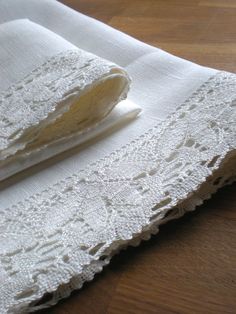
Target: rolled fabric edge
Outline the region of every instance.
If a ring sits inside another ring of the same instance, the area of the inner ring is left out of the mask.
[[[59,54],[51,58],[42,65],[34,70],[20,82],[11,87],[0,95],[0,123],[1,127],[0,134],[0,170],[4,165],[8,158],[16,157],[22,153],[27,153],[40,147],[53,142],[60,138],[64,138],[74,133],[86,133],[86,131],[103,120],[120,101],[126,99],[131,80],[125,70],[115,64],[87,52],[77,49],[73,49]]]
[[[94,139],[105,133],[110,132],[114,128],[118,128],[122,125],[128,123],[134,119],[140,114],[141,110],[139,106],[127,99],[125,99],[117,104],[113,110],[103,119],[97,123],[83,131],[79,131],[74,133],[70,135],[65,138],[61,138],[54,141],[41,147],[36,148],[32,150],[24,150],[18,154],[12,156],[4,161],[4,166],[0,168],[0,182],[34,165],[38,164],[77,146]]]

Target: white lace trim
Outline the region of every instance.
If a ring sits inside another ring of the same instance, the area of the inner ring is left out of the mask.
[[[59,299],[69,294],[72,289],[80,287],[84,281],[89,280],[106,264],[115,252],[128,244],[135,244],[156,232],[159,224],[182,215],[187,210],[192,210],[196,205],[235,175],[236,123],[236,99],[235,95],[236,75],[224,72],[219,72],[198,90],[172,115],[161,125],[153,128],[124,147],[81,171],[61,181],[42,192],[35,195],[6,209],[1,209],[0,235],[2,239],[0,246],[0,277],[2,283],[0,289],[0,303],[3,310],[18,313],[23,310],[36,309],[33,305],[46,293],[54,292],[52,300],[45,305],[53,304]]]
[[[69,109],[72,102],[65,101],[81,94],[96,82],[111,74],[122,73],[129,83],[128,77],[124,70],[112,63],[98,57],[90,53],[77,49],[63,52],[53,57],[26,76],[21,82],[14,85],[0,94],[0,160],[4,160],[9,156],[13,155],[18,151],[24,149],[26,145],[36,137],[42,127],[58,118]],[[109,105],[113,107],[119,101],[126,97],[128,89],[128,83],[127,88],[122,94],[120,99],[114,99],[114,103]]]

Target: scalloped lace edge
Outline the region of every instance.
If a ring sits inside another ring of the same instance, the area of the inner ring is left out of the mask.
[[[44,297],[48,297],[47,293],[43,296],[41,300],[38,300],[29,305],[28,311],[33,312],[54,306],[61,300],[69,297],[73,291],[81,289],[86,282],[92,281],[97,274],[103,271],[104,267],[108,266],[113,256],[119,254],[120,251],[128,249],[128,247],[137,247],[144,241],[148,241],[153,236],[158,234],[160,226],[169,222],[180,218],[187,213],[194,211],[200,206],[221,188],[227,185],[233,184],[236,180],[236,159],[236,155],[233,159],[232,165],[229,166],[230,162],[228,162],[229,170],[225,173],[221,170],[210,180],[205,182],[199,191],[194,192],[193,196],[186,200],[176,208],[170,210],[166,214],[166,216],[156,221],[152,227],[127,243],[122,243],[121,247],[116,248],[113,250],[111,249],[110,255],[104,260],[99,260],[90,264],[85,267],[80,275],[71,278],[69,282],[59,286],[56,292],[50,292],[49,297],[50,301],[43,302]],[[214,184],[217,179],[218,183]]]
[[[83,170],[57,183],[49,188],[26,199],[1,212],[3,220],[1,226],[2,232],[9,244],[4,248],[5,252],[0,259],[7,284],[2,292],[6,308],[13,312],[28,310],[31,303],[31,310],[36,309],[35,302],[40,300],[46,292],[54,292],[53,301],[38,307],[49,305],[70,293],[67,284],[76,277],[77,287],[88,280],[108,262],[113,254],[128,243],[138,244],[142,237],[147,238],[153,233],[157,233],[157,225],[183,215],[185,211],[193,209],[234,175],[235,168],[231,169],[231,161],[235,156],[236,145],[235,106],[235,97],[236,75],[219,71],[215,76],[202,85],[179,109],[160,125],[151,129],[140,137],[104,158],[90,165]],[[201,190],[207,181],[208,192]],[[223,178],[213,176],[219,172]],[[19,230],[16,239],[13,234]]]
[[[36,68],[21,81],[11,86],[0,94],[0,157],[0,161],[4,161],[13,158],[17,152],[25,154],[24,150],[32,141],[36,139],[40,131],[46,126],[53,123],[69,111],[75,99],[76,100],[105,79],[112,78],[115,76],[120,76],[126,81],[120,94],[112,102],[108,104],[102,118],[106,116],[118,102],[125,99],[129,90],[130,79],[124,69],[108,61],[102,59],[90,53],[77,49],[62,52],[50,58],[40,66]],[[47,145],[41,148],[45,149]]]

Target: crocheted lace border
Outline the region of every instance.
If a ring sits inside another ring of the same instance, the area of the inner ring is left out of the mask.
[[[236,125],[236,99],[235,95],[236,75],[225,72],[219,72],[206,82],[182,105],[160,125],[154,127],[135,140],[101,160],[90,165],[83,170],[8,208],[1,209],[0,235],[2,239],[0,246],[0,275],[2,283],[0,287],[0,302],[3,312],[17,312],[35,310],[55,303],[69,294],[71,290],[82,286],[83,282],[89,280],[108,263],[113,254],[129,244],[138,244],[140,240],[149,238],[152,233],[156,233],[159,225],[171,219],[179,217],[187,210],[192,210],[204,199],[208,197],[219,187],[233,180],[235,173]],[[35,304],[47,293],[52,293],[51,301]]]

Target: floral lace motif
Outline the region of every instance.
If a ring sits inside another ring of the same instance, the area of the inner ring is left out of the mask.
[[[17,312],[36,309],[35,303],[46,293],[54,292],[53,299],[47,304],[53,304],[59,299],[68,295],[71,289],[80,287],[84,281],[92,279],[93,275],[102,269],[116,251],[128,244],[137,244],[142,238],[146,238],[157,231],[156,226],[170,219],[181,216],[186,210],[190,210],[198,204],[201,197],[209,197],[204,190],[207,186],[210,194],[235,174],[233,164],[236,147],[236,98],[235,94],[236,82],[236,75],[224,72],[219,72],[204,84],[172,115],[166,121],[150,130],[126,146],[45,190],[8,208],[1,208],[0,236],[2,240],[0,244],[0,301],[2,312]]]
[[[4,159],[25,147],[28,141],[18,141],[23,134],[27,137],[25,132],[31,132],[31,136],[37,136],[33,133],[37,131],[35,127],[45,120],[57,110],[57,106],[94,83],[95,82],[118,69],[122,70],[117,66],[90,53],[76,49],[61,53],[51,58],[45,63],[33,71],[23,80],[19,83],[11,87],[0,95],[0,160]],[[58,117],[69,109],[68,105],[58,109],[62,111]]]

